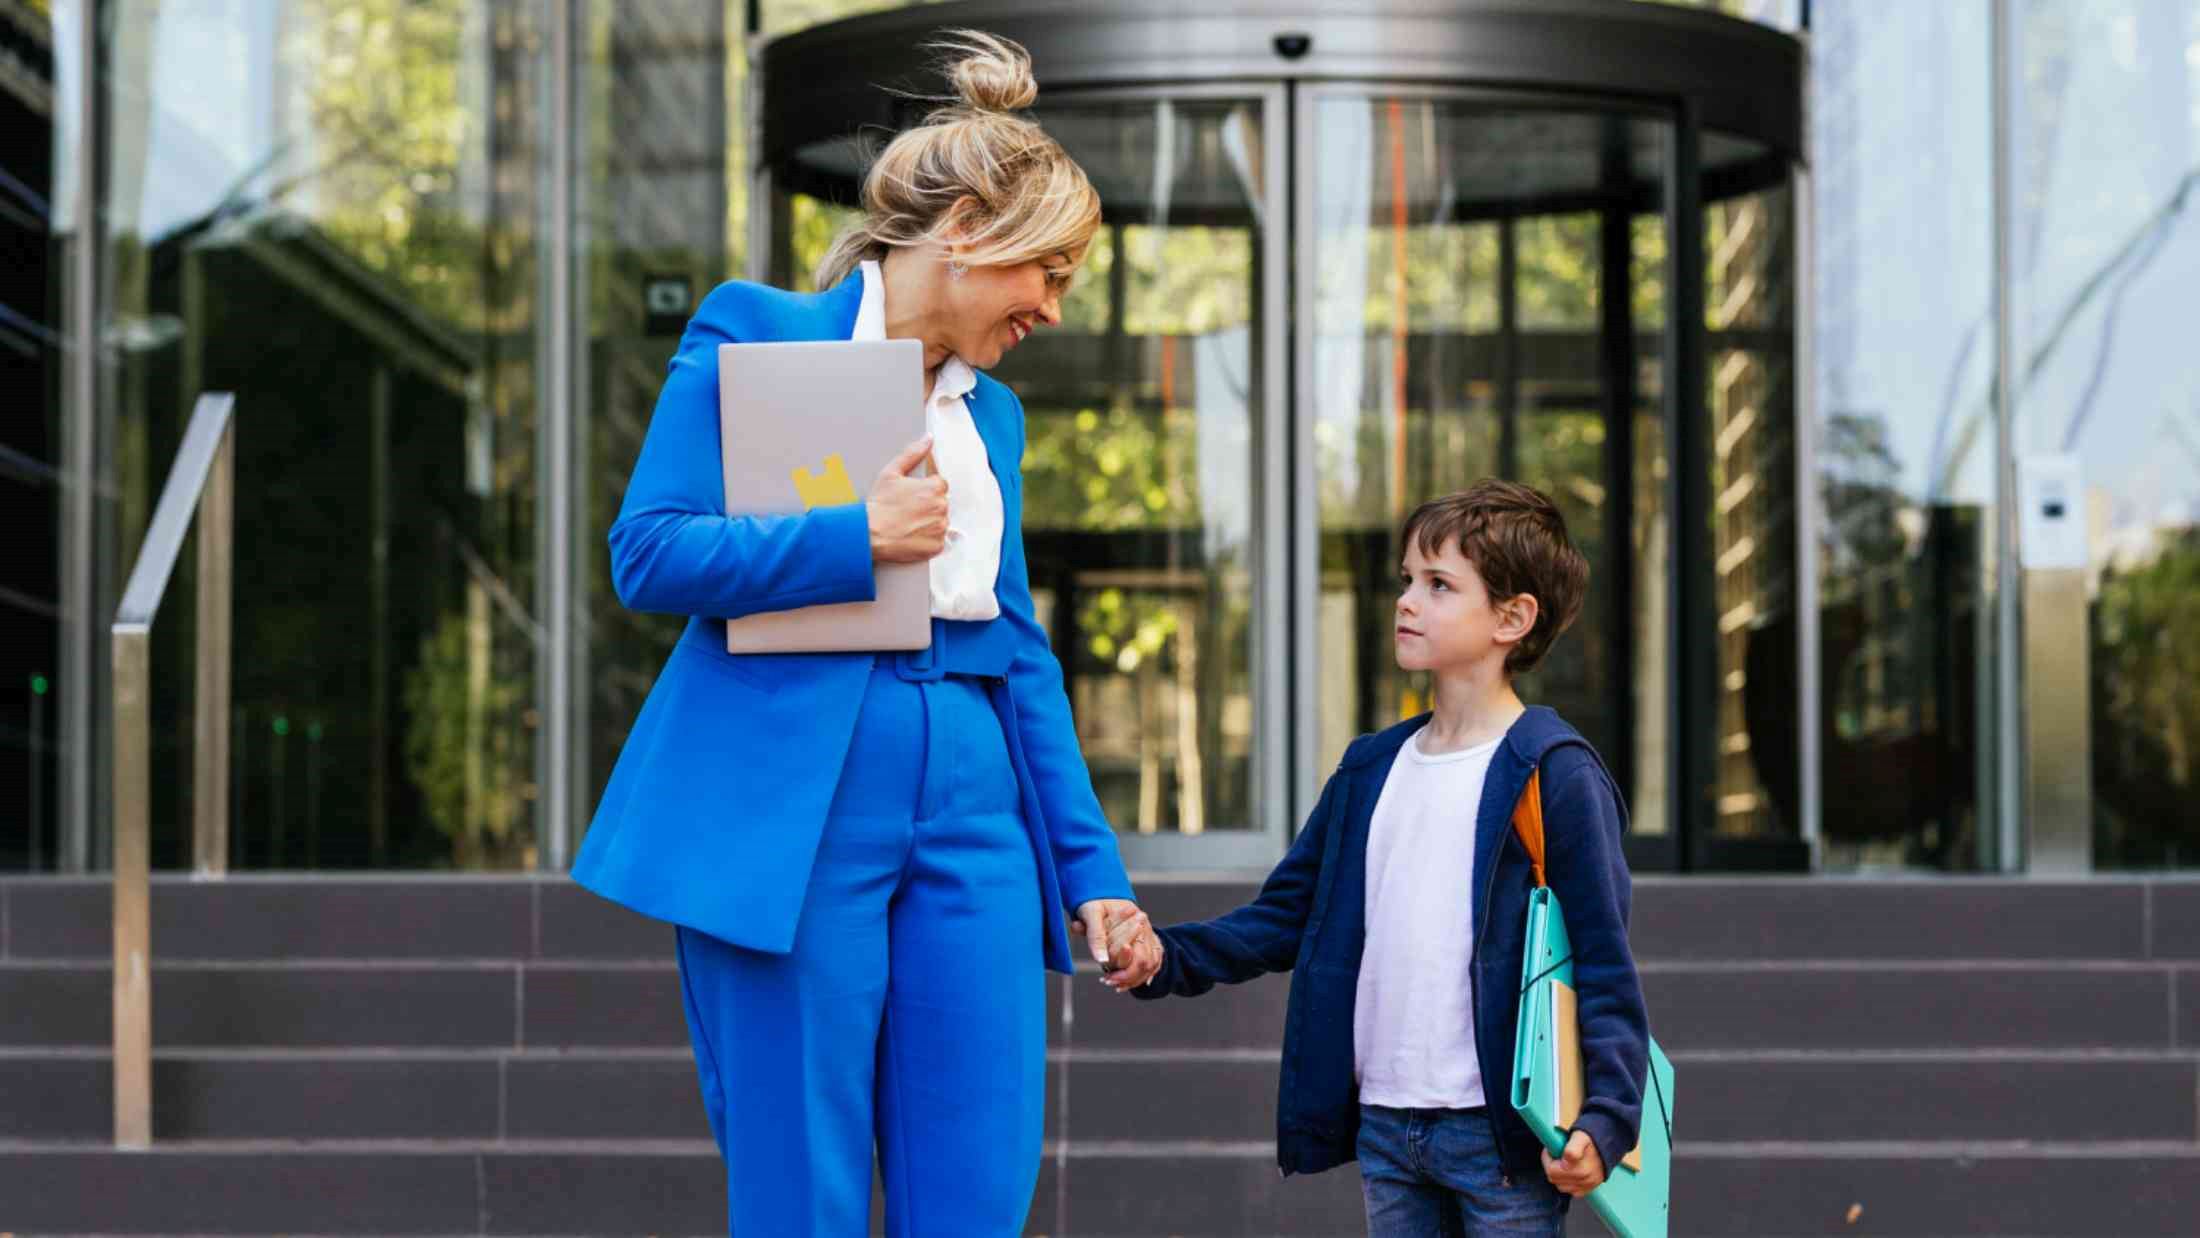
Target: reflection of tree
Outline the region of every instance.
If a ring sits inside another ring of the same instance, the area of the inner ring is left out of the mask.
[[[861,217],[861,212],[853,208],[835,205],[807,195],[794,195],[789,202],[789,244],[792,256],[791,272],[793,288],[816,292],[815,279],[818,264],[841,231]]]
[[[2200,525],[2165,533],[2157,555],[2142,568],[2105,571],[2091,614],[2093,783],[2100,819],[2096,847],[2099,863],[2120,866],[2174,866],[2200,856],[2200,797],[2196,767],[2200,761],[2200,665]]]
[[[1829,597],[1852,591],[1864,581],[1863,573],[1899,564],[1906,550],[1897,519],[1904,502],[1899,488],[1899,463],[1893,452],[1883,418],[1836,412],[1826,418],[1821,429],[1821,491],[1827,514],[1824,546]]]
[[[1074,602],[1075,662],[1088,666],[1086,691],[1124,701],[1138,762],[1136,808],[1117,817],[1148,833],[1166,826],[1196,834],[1218,818],[1242,825],[1242,773],[1221,749],[1226,706],[1238,693],[1251,617],[1245,597],[1226,583],[1247,570],[1227,540],[1202,542],[1200,532],[1236,538],[1243,530],[1213,527],[1232,495],[1201,495],[1202,472],[1217,472],[1243,486],[1240,461],[1201,461],[1202,415],[1223,419],[1203,428],[1229,435],[1252,409],[1242,387],[1220,407],[1205,407],[1207,381],[1244,381],[1194,369],[1221,361],[1200,345],[1252,321],[1256,233],[1245,227],[1110,225],[1096,236],[1064,310],[1064,327],[1098,365],[1096,390],[1080,391],[1051,369],[1009,374],[1034,410],[1027,424],[1025,527],[1113,535],[1141,548],[1110,571],[1097,564],[1048,565],[1070,582],[1085,581]],[[1168,812],[1164,758],[1174,754],[1174,810]],[[1101,720],[1085,720],[1088,735],[1114,729]]]
[[[781,35],[805,29],[825,22],[905,5],[913,0],[766,0],[761,4],[762,34]]]
[[[2167,197],[2139,223],[2117,248],[2079,284],[2052,319],[2052,324],[2028,356],[2016,390],[2020,393],[2032,388],[2097,299],[2106,298],[2096,351],[2086,388],[2060,436],[2064,450],[2074,450],[2109,366],[2122,297],[2165,247],[2168,237],[2182,221],[2196,187],[2200,187],[2200,167],[2183,174]],[[1944,459],[1936,459],[1932,481],[1936,492],[1954,477],[1972,449],[1992,426],[1989,390],[1969,410]],[[1936,440],[1945,433],[1945,425],[1936,431]]]
[[[1759,699],[1751,727],[1792,747],[1796,727],[1815,724],[1821,733],[1826,839],[1841,844],[1893,843],[1906,863],[1934,866],[1969,866],[1977,822],[1975,781],[1970,773],[1976,748],[1976,628],[1981,587],[1979,566],[1985,513],[1977,507],[1913,503],[1900,489],[1900,471],[1883,417],[1850,412],[1829,414],[1822,426],[1818,489],[1827,513],[1819,548],[1823,593],[1819,652],[1825,672],[1818,719],[1792,719],[1793,699]],[[1751,641],[1752,688],[1761,676],[1774,683],[1792,657],[1794,626],[1784,618]]]
[[[497,320],[524,325],[524,301],[515,317],[496,313],[508,302],[493,285],[505,283],[490,253],[483,202],[467,211],[465,188],[486,199],[482,186],[461,186],[461,168],[486,130],[519,124],[519,115],[495,116],[509,101],[466,98],[463,50],[489,55],[469,26],[479,19],[462,0],[291,0],[285,11],[283,61],[309,83],[293,125],[311,136],[302,146],[309,166],[279,169],[273,196],[310,203],[306,213],[365,266],[398,282],[422,309],[445,321],[474,326]],[[515,14],[503,9],[489,19],[503,50],[517,38]],[[498,219],[499,231],[511,228],[514,220]]]
[[[1402,301],[1407,322],[1413,330],[1487,331],[1497,326],[1499,315],[1498,285],[1499,251],[1498,225],[1488,222],[1446,223],[1409,226],[1401,236],[1387,229],[1367,229],[1363,239],[1366,252],[1362,263],[1349,262],[1342,243],[1332,243],[1316,258],[1338,269],[1320,273],[1324,287],[1349,288],[1348,277],[1356,274],[1365,285],[1357,326],[1373,334],[1392,328]],[[1404,246],[1404,291],[1399,294],[1396,249]]]
[[[245,117],[237,132],[268,122],[268,141],[206,220],[178,232],[161,250],[155,285],[188,325],[181,373],[152,369],[126,386],[134,394],[212,385],[240,391],[239,558],[282,586],[238,595],[239,646],[255,653],[237,672],[239,713],[330,717],[306,733],[327,769],[308,764],[309,804],[330,807],[331,844],[315,858],[339,864],[521,863],[531,824],[533,637],[502,622],[493,628],[464,601],[491,580],[508,608],[533,591],[537,389],[536,143],[540,43],[532,7],[470,0],[286,0],[263,16],[278,41],[266,75],[266,116]],[[256,861],[247,824],[270,819],[267,863],[295,862],[284,846],[286,771],[279,746],[239,748],[239,858]],[[250,16],[178,16],[179,21],[254,27]],[[191,122],[200,100],[163,101]],[[164,421],[149,398],[147,423]]]
[[[544,63],[538,13],[521,6],[453,0],[297,0],[286,13],[284,60],[308,71],[292,127],[319,168],[287,191],[352,258],[394,284],[415,314],[456,327],[479,344],[463,442],[469,461],[461,491],[436,496],[450,524],[440,542],[459,551],[438,566],[465,579],[463,610],[449,611],[455,581],[392,581],[397,589],[434,593],[442,611],[417,638],[417,663],[403,654],[408,632],[392,632],[388,661],[399,680],[398,716],[390,720],[404,737],[404,761],[430,827],[449,841],[448,861],[460,867],[524,864],[532,830],[533,739],[518,721],[532,703],[535,644],[520,600],[533,590],[537,396],[547,378],[537,370],[539,145],[521,136],[540,130],[536,88]],[[489,622],[489,593],[524,626]],[[408,477],[394,483],[400,497],[419,485]]]
[[[1206,335],[1251,321],[1251,285],[1245,276],[1252,263],[1253,234],[1248,229],[1181,226],[1162,228],[1138,226],[1109,230],[1096,237],[1087,265],[1105,249],[1108,256],[1105,273],[1112,276],[1114,262],[1122,263],[1122,330],[1134,337]],[[1094,286],[1093,300],[1106,304],[1096,295],[1106,275],[1097,270],[1083,281]]]
[[[1631,230],[1632,262],[1632,316],[1638,332],[1662,330],[1665,322],[1667,255],[1665,222],[1661,215],[1653,214],[1635,218]]]
[[[1536,216],[1516,224],[1518,317],[1525,328],[1589,328],[1595,325],[1600,298],[1599,241],[1600,221],[1595,213],[1583,212],[1558,216]]]
[[[1180,532],[1200,527],[1196,417],[1186,409],[1141,413],[1125,399],[1106,413],[1088,408],[1069,415],[1034,415],[1027,423],[1025,528],[1124,534],[1149,531],[1165,539],[1168,561],[1126,569],[1102,578],[1133,577],[1149,588],[1108,584],[1076,597],[1077,657],[1130,679],[1138,760],[1137,829],[1153,833],[1167,820],[1184,833],[1200,833],[1209,817],[1202,737],[1201,658],[1202,616],[1213,604],[1218,575],[1233,566],[1211,554],[1178,565]],[[1163,794],[1168,705],[1173,705],[1177,795],[1174,815],[1165,813]],[[1227,607],[1225,649],[1245,630],[1243,608]]]
[[[1200,505],[1197,489],[1196,418],[1187,409],[1145,414],[1123,403],[1104,413],[1088,407],[1070,415],[1034,415],[1027,420],[1024,521],[1027,526],[1114,530],[1190,527],[1199,521]]]
[[[405,673],[406,751],[408,769],[436,830],[452,841],[452,865],[462,869],[517,866],[527,833],[515,828],[524,823],[526,808],[521,775],[530,753],[514,722],[532,690],[525,666],[516,674],[495,665],[487,598],[479,588],[472,590],[468,611],[446,613],[420,642],[419,661]]]
[[[1149,834],[1165,826],[1197,834],[1232,811],[1243,789],[1241,769],[1221,769],[1225,692],[1235,694],[1247,645],[1250,609],[1225,583],[1246,570],[1230,547],[1198,540],[1212,514],[1201,493],[1200,342],[1252,322],[1256,233],[1245,227],[1110,224],[1096,235],[1063,310],[1062,332],[1097,366],[1093,388],[1024,358],[1003,368],[1028,404],[1024,528],[1112,535],[1149,547],[1110,571],[1096,564],[1034,564],[1034,572],[1096,587],[1075,589],[1073,677],[1087,666],[1085,692],[1126,700],[1137,758],[1136,809],[1115,816]],[[1174,754],[1174,812],[1166,810],[1164,755]],[[1087,738],[1113,728],[1105,720],[1080,718]],[[1206,416],[1245,416],[1252,408],[1237,413],[1205,408]],[[1227,511],[1231,496],[1215,495],[1211,501]],[[1198,124],[1221,123],[1219,111]],[[1224,475],[1240,479],[1235,461]]]

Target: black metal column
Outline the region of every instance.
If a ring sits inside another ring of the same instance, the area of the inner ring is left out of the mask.
[[[1498,475],[1509,480],[1521,480],[1518,443],[1520,411],[1517,232],[1518,220],[1510,215],[1498,220],[1499,250],[1498,273],[1499,329],[1495,386],[1499,418]]]
[[[1614,723],[1611,741],[1603,755],[1624,793],[1632,797],[1637,786],[1636,733],[1636,560],[1634,541],[1636,359],[1633,315],[1632,220],[1627,118],[1609,117],[1603,123],[1600,184],[1607,203],[1600,213],[1599,301],[1599,349],[1604,423],[1604,510],[1602,579],[1591,587],[1607,607],[1605,683]]]
[[[1700,112],[1694,101],[1682,100],[1677,111],[1666,188],[1668,255],[1665,391],[1672,521],[1670,630],[1673,664],[1668,709],[1673,762],[1668,819],[1678,844],[1679,868],[1693,869],[1715,820],[1713,798],[1716,767],[1714,610],[1711,455],[1704,400],[1706,379],[1705,262],[1700,174]]]

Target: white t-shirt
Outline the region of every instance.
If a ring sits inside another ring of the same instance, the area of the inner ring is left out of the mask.
[[[1358,982],[1354,1024],[1355,1064],[1362,1103],[1398,1108],[1461,1109],[1484,1105],[1485,1093],[1477,1056],[1469,972],[1473,929],[1475,819],[1487,771],[1501,738],[1461,751],[1429,757],[1420,748],[1423,729],[1408,740],[1391,768],[1373,813],[1367,849],[1366,930]]]
[[[926,410],[927,431],[933,436],[932,461],[949,485],[948,529],[944,551],[930,561],[931,616],[953,620],[992,620],[1000,613],[994,586],[999,573],[1005,521],[1003,498],[984,443],[975,426],[964,397],[976,386],[975,372],[958,357],[950,356],[937,374]],[[862,261],[863,294],[851,340],[885,340],[884,280],[877,261]]]

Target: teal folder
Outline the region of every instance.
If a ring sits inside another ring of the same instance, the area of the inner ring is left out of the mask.
[[[1529,906],[1511,1103],[1553,1156],[1562,1153],[1582,1100],[1582,1069],[1574,998],[1571,950],[1558,901],[1548,886],[1532,891]],[[1587,1196],[1587,1201],[1617,1238],[1665,1238],[1668,1232],[1673,1070],[1654,1038],[1649,1045],[1650,1072],[1644,1092],[1639,1147],[1619,1164],[1608,1166],[1606,1182]]]

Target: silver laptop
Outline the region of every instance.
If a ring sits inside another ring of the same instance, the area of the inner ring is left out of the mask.
[[[921,342],[904,340],[725,344],[718,348],[725,506],[730,515],[783,514],[856,501],[864,496],[876,475],[893,457],[925,433]],[[759,613],[727,621],[727,649],[733,653],[914,650],[930,645],[930,564],[875,564],[876,600]]]

